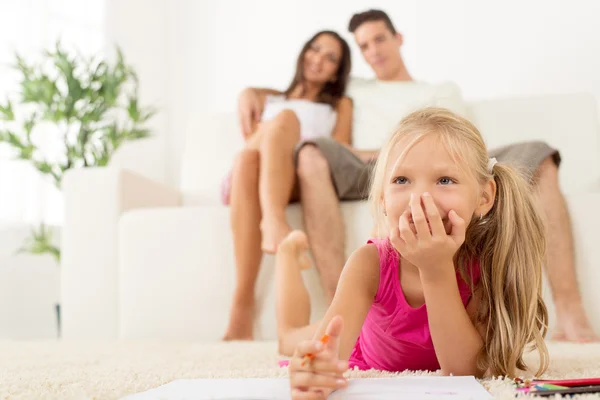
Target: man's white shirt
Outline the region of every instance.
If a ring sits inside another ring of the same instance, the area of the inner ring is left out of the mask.
[[[346,94],[353,99],[353,120],[352,139],[353,147],[363,150],[380,149],[403,117],[420,108],[430,106],[447,108],[461,115],[466,115],[467,107],[458,86],[451,82],[446,82],[435,84],[416,81],[402,81],[386,82],[373,79],[351,78]]]

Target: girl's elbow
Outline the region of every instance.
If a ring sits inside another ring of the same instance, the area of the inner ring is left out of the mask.
[[[442,375],[447,376],[473,376],[477,378],[483,378],[485,374],[475,366],[455,365],[457,366],[446,366],[448,367],[442,366],[441,369]]]

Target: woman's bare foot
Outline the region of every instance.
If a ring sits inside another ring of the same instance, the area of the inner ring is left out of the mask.
[[[264,252],[272,254],[276,253],[281,242],[292,230],[288,224],[275,219],[271,220],[263,219],[260,226],[262,235],[262,240],[261,247]]]
[[[225,334],[222,340],[225,341],[246,340],[253,341],[254,315],[254,305],[248,302],[236,302],[231,308],[229,324]]]
[[[552,340],[584,343],[600,341],[600,337],[596,334],[590,325],[582,307],[580,306],[575,308],[575,310],[569,309],[557,310],[558,322],[557,331],[552,336]]]
[[[299,230],[294,230],[287,235],[280,244],[278,250],[277,255],[280,256],[292,255],[297,259],[299,269],[309,269],[312,265],[310,258],[308,256],[307,251],[309,247],[308,239],[305,233]]]

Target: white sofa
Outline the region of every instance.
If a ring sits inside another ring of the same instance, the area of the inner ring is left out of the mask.
[[[124,338],[218,340],[223,334],[227,321],[234,280],[234,265],[228,208],[219,203],[219,184],[231,164],[234,154],[242,145],[235,115],[214,115],[199,115],[194,129],[186,133],[186,145],[180,168],[180,187],[168,188],[132,172],[117,167],[72,171],[64,178],[66,208],[61,271],[62,330],[64,339],[101,338]],[[577,271],[585,304],[596,330],[600,332],[600,249],[596,237],[600,219],[600,190],[600,129],[595,101],[591,96],[575,94],[479,101],[469,103],[469,113],[491,147],[523,140],[544,140],[561,149],[563,160],[560,175],[571,213],[576,240]],[[257,292],[259,308],[256,330],[257,339],[275,339],[273,256],[266,256],[263,261]],[[341,204],[345,219],[348,253],[366,240],[372,222],[365,202],[349,202]],[[325,310],[316,270],[306,271],[305,277],[314,298],[313,319]],[[288,216],[295,227],[302,227],[301,211],[298,205],[288,207]]]

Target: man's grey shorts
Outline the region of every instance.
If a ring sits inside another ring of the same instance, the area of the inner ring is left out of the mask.
[[[366,199],[369,193],[371,174],[374,167],[374,162],[365,163],[349,150],[338,142],[330,138],[316,138],[316,139],[300,142],[295,149],[294,157],[296,161],[299,152],[305,145],[313,145],[318,148],[329,164],[332,180],[339,199],[344,200],[357,200]],[[538,141],[531,141],[518,143],[490,150],[488,156],[496,158],[498,162],[512,165],[527,177],[531,178],[541,163],[547,158],[551,156],[558,167],[561,161],[559,152],[544,142]]]

